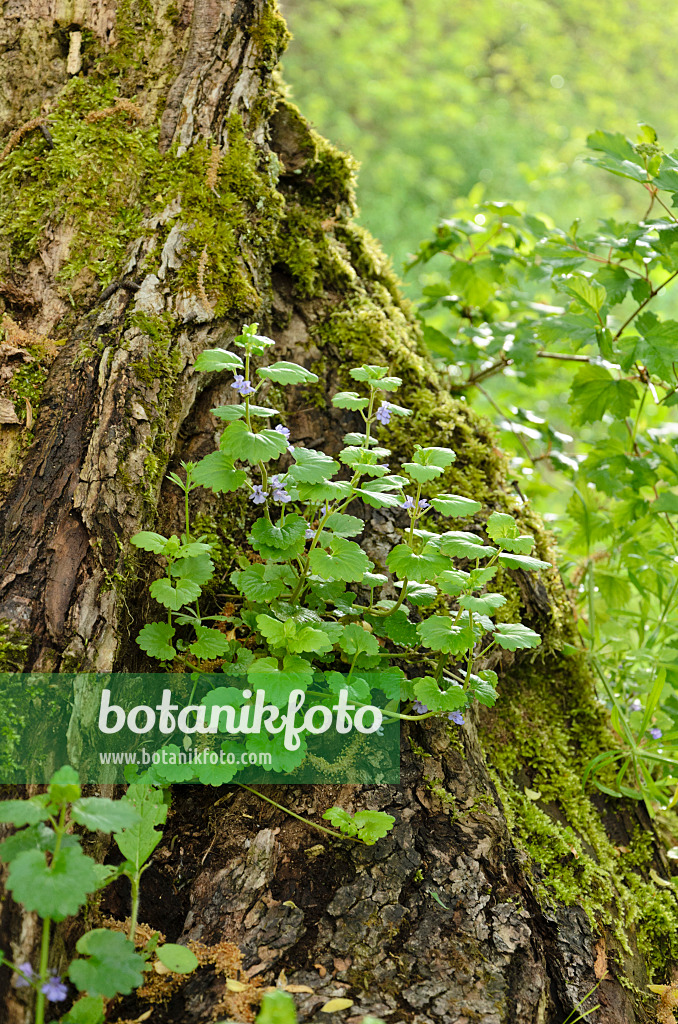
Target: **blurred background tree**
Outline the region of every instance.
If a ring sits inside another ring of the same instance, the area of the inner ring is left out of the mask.
[[[532,212],[541,211],[563,226],[577,216],[588,222],[599,216],[622,215],[630,194],[622,178],[613,184],[581,161],[586,134],[598,127],[632,133],[637,122],[651,122],[669,151],[678,135],[678,108],[666,99],[676,93],[678,27],[653,0],[568,0],[456,0],[332,0],[283,0],[283,9],[294,37],[284,59],[284,73],[298,105],[319,131],[363,162],[357,192],[363,223],[379,238],[400,272],[404,260],[440,217],[451,216],[458,197],[527,200]],[[407,277],[406,289],[413,298],[421,292],[422,276]]]

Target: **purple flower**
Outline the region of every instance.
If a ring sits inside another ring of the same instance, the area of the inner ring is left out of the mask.
[[[310,528],[305,531],[305,537],[307,540],[311,540],[315,537],[316,531]]]
[[[273,493],[272,496],[274,501],[278,501],[282,503],[285,503],[291,500],[289,493],[285,490],[285,486],[281,483],[279,475],[271,477],[270,482],[273,489]]]
[[[653,739],[658,740],[662,737],[663,734],[661,729],[657,727],[654,727],[649,730],[650,735]]]
[[[420,499],[419,503],[418,504],[418,510],[422,511],[428,508],[430,503],[425,499]]]
[[[410,510],[414,508],[414,498],[408,496],[403,503],[401,503],[400,507],[406,510]]]
[[[448,714],[448,719],[458,725],[463,725],[464,721],[463,715],[458,711],[454,711]]]
[[[253,486],[253,492],[248,498],[255,504],[263,504],[268,496],[268,491],[264,491],[263,486],[258,484]]]
[[[632,712],[638,712],[642,710],[642,702],[637,698],[630,703],[629,710]]]
[[[20,964],[16,965],[19,971],[21,971],[24,976],[16,974],[15,985],[18,988],[29,987],[30,983],[35,977],[35,973],[30,963],[28,961]]]
[[[251,384],[249,380],[246,380],[242,374],[237,374],[231,386],[235,390],[242,396],[246,396],[254,393],[255,389]]]
[[[383,401],[376,413],[376,418],[382,425],[386,425],[390,422],[391,416],[389,405],[386,401]]]
[[[63,982],[58,974],[52,970],[52,976],[41,987],[41,991],[46,995],[48,1000],[54,1002],[62,1001],[67,998],[68,992],[67,986]]]
[[[413,704],[413,711],[417,714],[424,714],[428,713],[428,707],[419,700],[415,700]]]
[[[286,440],[289,441],[290,435],[290,429],[281,424],[279,424],[273,429],[280,434],[283,435]]]

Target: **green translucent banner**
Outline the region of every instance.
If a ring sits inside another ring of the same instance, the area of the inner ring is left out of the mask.
[[[103,674],[0,674],[0,783],[47,783],[55,770],[67,763],[78,769],[82,783],[118,783],[134,781],[220,785],[227,783],[329,783],[398,784],[400,735],[396,702],[379,689],[379,672],[362,673],[359,679],[334,674],[331,684],[324,679],[302,688],[283,671],[272,673],[264,688],[252,690],[245,676],[114,673]]]

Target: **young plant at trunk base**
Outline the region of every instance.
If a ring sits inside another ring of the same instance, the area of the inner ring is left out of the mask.
[[[185,527],[182,537],[141,532],[132,543],[165,559],[165,576],[151,584],[150,595],[166,609],[167,620],[145,625],[137,641],[144,651],[164,663],[200,669],[205,659],[222,670],[226,685],[217,688],[203,675],[196,675],[194,690],[207,708],[229,699],[244,712],[257,692],[263,690],[269,703],[283,709],[296,691],[315,700],[320,709],[335,710],[342,693],[357,717],[376,704],[385,723],[442,714],[458,725],[474,700],[491,707],[496,702],[497,675],[485,665],[496,649],[515,651],[537,647],[541,636],[520,622],[502,621],[505,596],[488,588],[499,570],[550,571],[551,564],[531,555],[534,541],[507,511],[482,516],[482,505],[471,496],[434,490],[456,458],[451,448],[415,445],[410,459],[396,472],[387,464],[392,452],[381,442],[393,417],[409,417],[410,411],[390,400],[402,382],[381,365],[362,365],[348,371],[359,390],[335,393],[332,406],[353,413],[362,429],[348,433],[337,457],[295,445],[277,410],[264,402],[269,381],[278,389],[317,382],[316,374],[290,361],[254,366],[275,343],[250,325],[233,342],[243,355],[221,349],[205,351],[195,360],[198,371],[235,373],[230,387],[240,400],[212,410],[225,425],[218,449],[196,463],[183,464],[185,478],[170,476],[185,494]],[[201,609],[201,591],[215,571],[209,539],[192,535],[187,496],[198,485],[218,494],[242,489],[262,515],[255,519],[230,579],[238,594],[231,615]],[[358,542],[365,529],[365,505],[393,518],[403,537],[379,567],[373,563]],[[265,748],[275,756],[271,771],[291,772],[306,759],[306,739],[291,749],[280,734],[269,739],[254,734],[223,746],[237,756]],[[181,781],[193,778],[216,785],[231,781],[239,769],[234,764],[182,769]],[[150,775],[155,781],[177,781],[176,771],[157,764]],[[473,530],[448,529],[448,521],[472,521]]]
[[[55,773],[46,793],[23,800],[0,801],[0,821],[13,824],[18,830],[0,844],[0,859],[8,865],[7,888],[15,900],[42,918],[42,938],[38,968],[27,962],[16,964],[0,953],[0,962],[14,971],[16,987],[33,988],[36,994],[35,1024],[44,1024],[47,1002],[58,1004],[70,998],[72,988],[49,964],[52,923],[78,914],[90,896],[122,875],[129,875],[133,885],[132,923],[129,940],[121,932],[100,928],[88,931],[76,942],[76,949],[82,956],[72,961],[67,972],[68,980],[82,995],[63,1019],[64,1024],[101,1024],[104,1019],[104,999],[129,992],[143,984],[143,976],[151,951],[163,962],[176,960],[175,948],[183,965],[196,960],[189,950],[169,944],[156,948],[152,943],[138,952],[133,942],[138,906],[138,881],[148,857],[162,836],[152,826],[164,820],[167,808],[159,791],[150,787],[132,786],[121,800],[82,796],[77,772],[67,765]],[[82,851],[80,838],[70,831],[70,822],[93,832],[113,833],[118,847],[132,859],[118,867],[99,864]]]

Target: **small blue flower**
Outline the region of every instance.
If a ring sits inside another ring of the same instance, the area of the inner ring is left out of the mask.
[[[253,492],[248,498],[255,504],[262,504],[265,502],[269,492],[264,490],[262,485],[257,484],[253,486]]]
[[[658,740],[662,737],[663,734],[661,729],[657,727],[654,727],[649,730],[650,735],[653,739]]]
[[[292,499],[289,493],[285,490],[285,486],[281,483],[279,475],[271,477],[270,482],[273,489],[272,497],[274,501],[278,501],[282,503],[286,503]]]
[[[632,712],[638,712],[642,710],[642,702],[637,698],[630,703],[629,710]]]
[[[279,423],[274,429],[278,433],[284,436],[284,437],[289,442],[290,434],[290,429]]]
[[[428,508],[430,503],[425,499],[420,499],[418,506],[418,511],[422,511]]]
[[[460,711],[454,711],[448,714],[448,719],[458,725],[464,724],[464,718]]]
[[[48,1000],[54,1002],[64,1001],[68,995],[68,991],[67,987],[63,982],[61,978],[56,972],[52,972],[52,976],[41,987],[41,991],[46,995]]]
[[[415,700],[413,703],[413,711],[417,714],[424,714],[428,713],[428,707],[419,700]]]
[[[255,389],[251,384],[249,380],[246,380],[242,374],[237,374],[231,386],[235,390],[242,396],[246,396],[254,393]]]
[[[305,537],[307,540],[311,540],[315,537],[316,533],[317,532],[313,529],[308,528],[305,532]]]
[[[20,964],[16,965],[19,971],[21,971],[24,976],[16,975],[15,986],[19,988],[29,987],[31,981],[35,979],[35,973],[30,963],[28,961]]]
[[[400,507],[405,510],[410,510],[414,508],[414,498],[408,496],[405,501],[401,503]]]
[[[376,413],[376,418],[382,425],[386,425],[390,422],[391,416],[391,411],[389,405],[386,401],[383,401]]]

